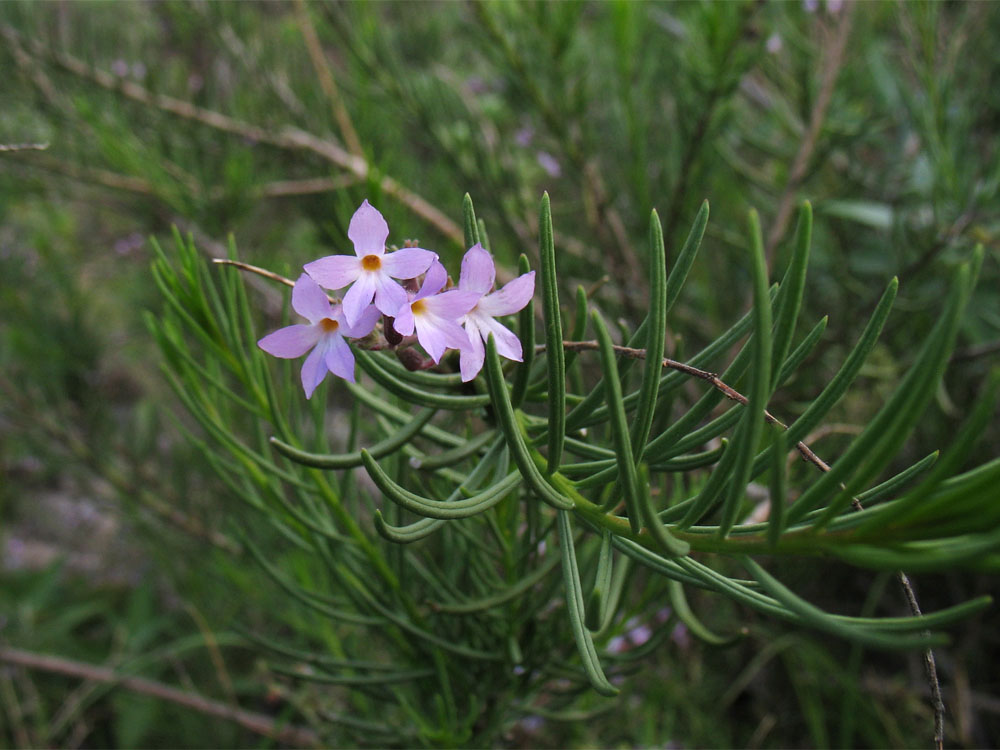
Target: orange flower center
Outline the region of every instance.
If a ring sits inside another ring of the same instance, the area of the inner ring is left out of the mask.
[[[411,305],[411,310],[414,316],[424,313],[426,310],[425,302],[423,298],[415,301]]]
[[[370,272],[379,270],[382,264],[380,256],[371,254],[364,256],[361,260],[361,264],[363,269]]]
[[[339,322],[330,318],[325,318],[320,321],[320,326],[325,333],[331,333],[337,331],[339,327]]]

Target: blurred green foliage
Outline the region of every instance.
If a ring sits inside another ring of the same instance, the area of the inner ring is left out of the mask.
[[[245,260],[294,277],[302,263],[346,246],[346,222],[363,197],[454,265],[461,252],[461,194],[472,193],[499,261],[511,269],[522,251],[537,265],[537,196],[550,192],[565,292],[608,275],[594,298],[612,319],[640,320],[648,282],[636,252],[652,207],[663,217],[668,255],[676,255],[702,199],[711,198],[713,215],[704,249],[674,314],[677,352],[694,352],[747,309],[750,270],[741,228],[748,207],[761,211],[773,270],[786,266],[792,225],[770,237],[783,208],[808,197],[816,208],[812,269],[802,312],[807,321],[830,315],[821,354],[772,399],[771,410],[793,419],[836,371],[891,275],[901,277],[896,309],[856,389],[808,442],[834,457],[889,395],[939,314],[951,270],[983,242],[986,259],[945,381],[899,461],[913,463],[955,432],[1000,349],[999,213],[1000,11],[989,3],[821,4],[814,12],[801,3],[452,3],[250,4],[189,2],[39,5],[12,1],[1,6],[0,144],[49,143],[48,149],[0,153],[0,519],[5,527],[0,643],[119,666],[167,680],[163,641],[193,648],[204,632],[178,610],[177,596],[202,613],[219,642],[234,643],[233,626],[275,635],[303,650],[324,639],[319,617],[290,607],[245,558],[231,558],[228,517],[243,510],[185,434],[193,428],[165,386],[140,311],[157,308],[146,236],[167,236],[175,223],[210,255],[223,256],[231,232]],[[585,722],[521,720],[502,729],[506,745],[905,746],[927,743],[930,721],[918,657],[876,656],[753,619],[739,646],[719,651],[677,636],[640,656],[647,668],[630,682],[612,711]],[[72,681],[0,666],[0,744],[243,745],[256,741],[224,723],[121,693],[84,693],[74,714],[60,711]],[[111,585],[70,572],[12,573],[11,540],[25,535],[27,511],[51,490],[98,499],[103,512],[123,519],[125,543],[147,563],[144,582]],[[949,743],[978,747],[996,736],[996,619],[993,613],[960,627],[953,646],[939,654],[949,702]],[[298,724],[314,721],[326,690],[276,675],[238,650],[224,651],[242,705],[270,681],[281,697],[263,707]],[[881,579],[797,562],[782,579],[832,609],[864,600]],[[954,573],[917,579],[922,602],[930,609],[995,588],[993,579]],[[203,651],[172,658],[176,679],[223,698]],[[748,616],[706,595],[691,604],[726,632]],[[969,467],[996,454],[1000,431],[995,423],[969,456]],[[271,325],[280,319],[280,295],[260,287],[259,302]],[[340,101],[364,150],[355,156],[336,108]],[[307,577],[311,568],[289,551],[282,562]],[[310,32],[322,46],[322,63],[309,54]],[[637,601],[635,614],[657,610],[653,602]]]

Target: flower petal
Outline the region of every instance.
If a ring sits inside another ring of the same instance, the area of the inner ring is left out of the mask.
[[[349,346],[342,336],[333,334],[330,338],[325,357],[326,367],[335,375],[353,383],[355,379],[355,358]]]
[[[331,307],[326,294],[320,287],[315,280],[304,272],[295,283],[292,293],[292,307],[300,315],[308,319],[311,323],[315,323],[324,318],[331,316]]]
[[[492,317],[512,314],[521,310],[529,303],[534,293],[535,272],[531,271],[512,280],[499,290],[484,297],[479,303],[479,310]]]
[[[425,278],[419,290],[412,301],[423,299],[436,294],[444,287],[447,282],[448,275],[443,265],[436,258],[427,271]]]
[[[406,304],[408,300],[406,291],[386,274],[382,272],[374,275],[375,279],[375,288],[374,305],[384,314],[394,317],[402,306]]]
[[[460,366],[461,378],[463,382],[468,382],[474,379],[483,366],[485,359],[485,350],[481,333],[475,322],[467,320],[466,326],[469,342],[467,346],[460,349]]]
[[[326,344],[322,341],[320,345],[316,346],[304,362],[301,373],[301,380],[305,393],[307,399],[311,398],[312,394],[325,377],[327,370],[325,359]]]
[[[447,348],[459,349],[469,346],[469,339],[467,333],[454,321],[427,314],[416,317],[416,324],[417,338],[421,345],[437,364]]]
[[[362,273],[361,261],[356,257],[345,255],[331,255],[306,264],[304,269],[308,275],[324,288],[332,290],[338,290],[356,281]]]
[[[475,307],[480,300],[480,294],[476,292],[464,291],[455,289],[425,298],[423,302],[426,310],[434,315],[449,320],[456,321]]]
[[[345,320],[349,326],[354,326],[367,306],[371,304],[375,291],[377,280],[376,274],[366,272],[361,274],[359,278],[344,296],[342,308]]]
[[[413,333],[415,322],[411,309],[411,305],[407,303],[400,307],[393,321],[393,327],[399,335],[407,336]]]
[[[346,318],[341,321],[342,325],[340,331],[344,336],[352,338],[362,338],[371,333],[382,313],[373,305],[369,305],[361,314],[354,324],[350,325],[346,323]]]
[[[442,330],[449,348],[460,350],[471,346],[471,341],[467,332],[458,324],[450,320],[440,319],[436,319],[435,324]]]
[[[437,258],[437,254],[431,251],[419,248],[404,248],[384,255],[382,259],[382,270],[390,276],[399,279],[407,279],[414,278],[425,272]]]
[[[379,256],[383,255],[385,248],[385,242],[389,233],[389,228],[381,213],[365,200],[352,217],[349,225],[348,236],[354,245],[357,257],[360,258],[370,254]]]
[[[503,357],[516,361],[523,361],[522,345],[519,339],[514,333],[492,318],[486,318],[482,321],[484,325],[483,333],[487,336],[491,333],[494,335],[497,351]]]
[[[280,358],[289,359],[300,357],[316,344],[321,335],[319,328],[312,325],[299,324],[282,328],[262,338],[257,342],[259,347],[267,353]]]
[[[495,265],[491,254],[478,243],[467,251],[462,261],[460,279],[458,285],[460,289],[477,292],[484,295],[489,293],[493,287],[495,279]]]

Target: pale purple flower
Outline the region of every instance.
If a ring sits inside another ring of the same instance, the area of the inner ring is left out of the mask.
[[[494,317],[512,314],[525,307],[534,295],[534,270],[516,278],[497,291],[492,291],[495,279],[495,267],[492,255],[478,243],[464,255],[458,286],[459,290],[474,292],[482,296],[478,302],[462,319],[468,339],[467,344],[461,348],[460,368],[462,380],[467,382],[473,379],[481,369],[485,360],[485,349],[484,344],[491,332],[494,336],[498,354],[514,361],[522,361],[522,346],[517,336],[497,321]]]
[[[439,293],[447,281],[447,273],[440,262],[434,261],[428,270],[422,286],[413,299],[403,304],[396,314],[393,326],[398,333],[405,336],[412,334],[415,328],[418,341],[435,362],[439,362],[446,349],[451,348],[460,349],[468,346],[468,337],[457,321],[472,309],[480,299],[481,294],[473,291],[453,290]]]
[[[292,292],[292,306],[297,313],[308,320],[310,324],[296,324],[278,330],[260,339],[257,344],[262,350],[279,358],[291,359],[300,357],[312,348],[302,367],[301,379],[306,396],[309,399],[328,371],[351,382],[355,380],[354,374],[355,358],[344,337],[358,338],[369,335],[379,317],[378,309],[370,305],[363,310],[353,325],[348,323],[340,305],[331,305],[327,296],[312,278],[303,273],[296,282]]]
[[[628,632],[628,637],[631,643],[635,646],[640,646],[649,641],[652,636],[652,630],[648,625],[642,624]]]
[[[542,150],[536,151],[536,161],[549,176],[553,178],[557,178],[561,176],[561,167],[557,159],[549,153]]]
[[[394,317],[400,307],[407,302],[406,290],[392,279],[412,279],[427,271],[437,256],[433,252],[419,248],[404,248],[389,254],[385,254],[385,242],[389,233],[388,226],[380,212],[365,200],[350,220],[348,235],[354,245],[356,256],[334,255],[325,257],[305,265],[304,269],[320,286],[334,291],[353,284],[343,298],[344,315],[349,324],[354,325],[373,300],[376,307],[387,316]]]
[[[625,653],[628,649],[628,644],[626,638],[622,636],[615,636],[609,640],[607,647],[607,652],[614,654],[620,654]]]

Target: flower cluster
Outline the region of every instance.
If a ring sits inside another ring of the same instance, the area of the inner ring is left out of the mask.
[[[258,347],[279,358],[297,358],[309,352],[301,371],[302,385],[309,399],[328,371],[353,383],[355,359],[346,339],[359,339],[371,335],[382,315],[397,334],[404,337],[413,336],[436,364],[448,349],[459,350],[462,381],[471,381],[483,367],[485,356],[484,340],[493,333],[500,356],[522,362],[522,349],[518,337],[495,319],[518,311],[527,305],[534,293],[534,271],[524,274],[494,292],[496,268],[490,253],[477,243],[464,256],[457,288],[447,289],[448,275],[435,252],[415,247],[385,252],[389,229],[382,215],[365,200],[351,219],[347,235],[354,245],[355,255],[331,255],[306,264],[292,291],[292,308],[309,323],[288,326],[259,339]],[[323,289],[336,291],[349,287],[339,304],[332,304]],[[424,276],[417,292],[409,291],[396,280],[414,280]]]

